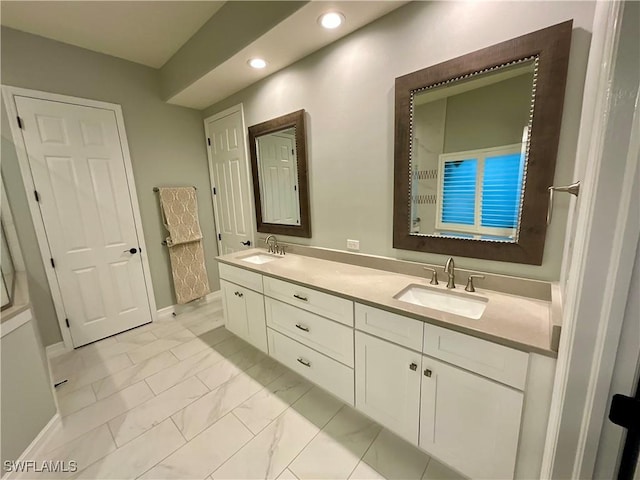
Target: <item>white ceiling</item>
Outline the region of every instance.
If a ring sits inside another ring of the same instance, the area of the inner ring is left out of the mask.
[[[105,1],[99,0],[57,1],[0,0],[0,23],[5,26],[156,68],[162,67],[223,5],[225,1],[154,1]],[[211,66],[210,71],[197,78],[167,101],[174,104],[200,109],[207,107],[312,53],[405,4],[407,0],[362,0],[352,1],[312,0],[219,65]],[[332,10],[340,11],[346,17],[345,24],[334,30],[327,30],[320,27],[316,19],[323,13]],[[267,60],[268,67],[258,71],[247,66],[247,59],[259,55]],[[236,28],[243,29],[240,21]],[[224,44],[216,47],[224,49]]]
[[[10,1],[2,0],[0,23],[5,26],[124,59],[156,68],[160,67],[226,2],[220,1]]]

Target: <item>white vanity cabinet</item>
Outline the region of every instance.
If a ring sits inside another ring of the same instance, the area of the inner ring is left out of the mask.
[[[356,407],[382,425],[414,444],[418,444],[418,435],[420,407],[421,354],[362,332],[356,331]]]
[[[464,370],[426,356],[422,360],[422,379],[420,417],[420,433],[419,446],[433,456],[455,468],[470,478],[491,478],[502,479],[513,478],[517,454],[523,399],[523,393]]]
[[[224,265],[224,269],[220,267],[222,297],[225,314],[225,325],[228,330],[266,353],[268,353],[264,301],[262,293],[254,291],[251,287],[261,290],[262,284],[261,276],[248,271]],[[227,281],[230,279],[236,282]]]

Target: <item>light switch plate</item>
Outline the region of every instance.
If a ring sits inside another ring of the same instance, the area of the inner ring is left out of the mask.
[[[348,250],[359,251],[360,247],[360,244],[359,240],[355,240],[347,239],[347,248]]]

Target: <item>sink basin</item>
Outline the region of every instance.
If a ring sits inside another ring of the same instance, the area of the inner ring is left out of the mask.
[[[479,319],[482,315],[487,305],[488,299],[483,297],[467,295],[455,292],[446,292],[422,285],[412,284],[407,287],[394,296],[395,299],[408,303],[446,312],[466,317],[472,319]]]
[[[269,254],[264,254],[260,253],[258,254],[252,254],[245,257],[239,257],[239,261],[240,260],[250,263],[259,265],[271,262],[272,261],[280,259],[281,257]]]

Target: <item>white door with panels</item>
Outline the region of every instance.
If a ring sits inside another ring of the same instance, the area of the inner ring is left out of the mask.
[[[214,203],[219,254],[228,254],[251,246],[253,233],[252,220],[253,211],[251,205],[252,198],[249,188],[249,178],[245,140],[245,134],[241,108],[236,107],[205,120],[205,126],[208,144],[209,164],[214,197]]]
[[[299,211],[297,163],[295,155],[295,139],[293,135],[284,133],[261,136],[258,143],[258,154],[260,174],[261,193],[263,201],[263,222],[290,225],[300,225]]]
[[[32,177],[54,269],[74,347],[83,345],[152,321],[151,310],[141,255],[141,233],[137,229],[124,161],[122,140],[114,110],[15,95],[15,102]]]

